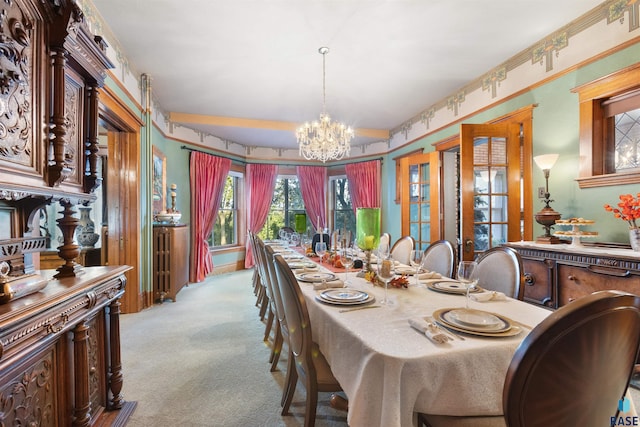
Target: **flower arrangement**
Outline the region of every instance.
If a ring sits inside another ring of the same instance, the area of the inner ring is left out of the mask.
[[[408,278],[404,274],[396,277],[389,282],[389,285],[396,288],[408,288],[409,282]],[[378,280],[377,273],[374,271],[366,271],[365,274],[365,280],[369,281],[375,286],[382,285],[382,281]]]
[[[608,204],[604,205],[605,210],[614,214],[614,216],[628,222],[630,229],[638,229],[638,225],[637,220],[640,219],[640,193],[638,193],[636,197],[630,194],[619,195],[620,203],[617,204],[618,208],[615,208]]]

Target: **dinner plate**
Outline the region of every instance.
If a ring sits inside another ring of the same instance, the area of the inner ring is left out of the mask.
[[[501,331],[510,325],[507,322],[495,315],[486,311],[460,308],[447,311],[443,314],[443,318],[448,322],[464,328],[471,328],[486,331]]]
[[[293,270],[294,269],[301,269],[305,268],[304,264],[300,262],[288,262],[288,266]]]
[[[454,331],[476,336],[489,337],[495,338],[516,336],[522,332],[522,328],[516,325],[512,325],[508,330],[501,332],[495,332],[475,330],[471,330],[457,327],[449,324],[439,320],[435,321],[444,328],[448,328]]]
[[[416,269],[411,267],[403,266],[399,266],[395,268],[395,274],[411,275],[415,275],[416,271]]]
[[[361,302],[367,300],[369,296],[366,292],[350,289],[343,288],[341,289],[334,289],[326,290],[320,293],[320,297],[328,301],[333,302],[355,302],[353,301]]]
[[[286,260],[299,260],[304,258],[304,256],[299,254],[287,254],[282,256]]]
[[[332,273],[322,272],[308,272],[306,273],[301,273],[296,275],[296,278],[300,281],[314,283],[318,282],[336,280],[336,275]]]
[[[316,300],[323,303],[331,305],[342,306],[347,306],[360,305],[369,304],[376,300],[373,295],[368,295],[366,299],[358,301],[359,300],[353,301],[334,301],[323,298],[320,294],[315,296]]]
[[[499,336],[512,336],[509,334],[503,335],[516,327],[511,320],[498,314],[485,312],[489,315],[496,317],[500,322],[490,327],[484,326],[476,326],[462,323],[455,320],[448,314],[454,310],[466,310],[468,309],[452,308],[446,308],[434,311],[433,315],[434,319],[443,325],[462,332],[486,336],[492,336],[502,334],[504,334]],[[477,315],[476,322],[480,315],[480,310],[475,310]],[[488,315],[486,319],[491,319]]]
[[[432,290],[439,292],[454,294],[459,294],[466,295],[466,287],[459,282],[455,281],[438,281],[434,282],[427,283],[427,287]],[[478,292],[482,290],[479,286],[474,287],[476,288],[471,289],[471,293]]]

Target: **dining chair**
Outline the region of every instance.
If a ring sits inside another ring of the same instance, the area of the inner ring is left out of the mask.
[[[510,297],[523,300],[524,296],[524,285],[523,266],[521,258],[518,252],[513,249],[508,247],[498,246],[490,249],[480,254],[477,259],[478,265],[478,285],[484,289],[501,292]]]
[[[262,276],[263,274],[260,263],[260,259],[258,253],[257,239],[260,239],[255,233],[249,233],[250,244],[252,251],[254,262],[254,292],[256,296],[256,301],[255,305],[259,308],[259,315],[261,320],[263,320],[269,303],[265,285]]]
[[[273,296],[273,289],[274,285],[272,282],[267,270],[267,266],[265,248],[266,246],[262,240],[256,236],[256,245],[257,249],[256,253],[256,257],[258,261],[259,270],[261,271],[261,279],[265,289],[266,297],[265,301],[266,307],[265,331],[263,340],[266,342],[270,340],[271,330],[274,324],[276,315],[275,310],[276,310],[275,303]]]
[[[274,259],[275,268],[289,333],[289,364],[287,374],[288,380],[285,387],[291,386],[287,393],[281,415],[287,415],[294,393],[298,378],[303,382],[306,392],[305,427],[313,427],[315,423],[318,396],[318,392],[335,392],[343,390],[334,376],[328,363],[318,346],[313,340],[312,330],[305,298],[293,273],[280,254],[275,254]]]
[[[282,300],[277,282],[278,279],[276,275],[274,261],[275,251],[269,246],[265,245],[265,261],[267,273],[272,284],[272,293],[275,309],[275,336],[270,357],[271,367],[270,371],[273,372],[276,370],[280,355],[282,351],[283,344],[288,342],[288,331],[284,309]],[[284,402],[284,392],[282,401]]]
[[[411,252],[415,247],[415,241],[413,237],[408,235],[402,237],[395,242],[391,248],[390,253],[391,258],[401,263],[406,265],[410,265]]]
[[[432,242],[426,250],[423,256],[421,267],[424,270],[438,273],[444,277],[452,278],[455,265],[455,254],[453,245],[447,240],[437,240],[439,241]]]
[[[391,238],[390,233],[385,232],[381,234],[379,241],[379,246],[385,244],[389,247],[391,247]]]
[[[503,406],[504,416],[484,417],[463,417],[418,414],[419,426],[439,427],[444,426],[504,426],[515,427],[534,426],[563,427],[568,425],[601,427],[611,425],[611,418],[620,416],[619,403],[625,396],[634,367],[640,344],[640,296],[618,291],[599,291],[577,300],[556,310],[532,330],[517,348],[508,368],[503,388]],[[631,407],[627,414],[636,412]]]

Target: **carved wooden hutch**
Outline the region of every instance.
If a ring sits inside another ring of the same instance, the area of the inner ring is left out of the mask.
[[[79,5],[73,0],[4,0],[0,5],[0,286],[0,424],[51,426],[123,425],[135,407],[135,402],[125,402],[121,393],[123,378],[121,369],[119,323],[120,301],[125,289],[127,266],[83,268],[75,262],[81,250],[73,239],[77,225],[76,205],[92,203],[97,197],[92,193],[101,183],[98,165],[98,105],[97,90],[104,82],[105,70],[112,67],[106,55],[106,46],[101,38],[90,33]],[[62,260],[56,270],[36,271],[31,257],[45,248],[44,237],[40,237],[36,218],[42,208],[53,203],[60,205],[62,217],[56,221],[64,238],[57,252]]]

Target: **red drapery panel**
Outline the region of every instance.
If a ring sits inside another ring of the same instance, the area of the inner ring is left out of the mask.
[[[248,191],[247,198],[247,222],[249,232],[258,233],[263,227],[269,212],[277,176],[278,169],[276,165],[258,164],[248,164],[246,168],[247,184]],[[246,244],[245,269],[254,265],[252,250],[248,238]]]
[[[315,229],[319,226],[323,228],[326,227],[326,194],[327,168],[319,166],[297,166],[297,174],[300,184],[301,193],[305,206],[306,211]]]
[[[219,207],[225,183],[232,160],[194,151],[190,155],[191,222],[191,251],[190,282],[201,282],[213,269],[213,262],[209,252],[207,240],[213,228]]]
[[[354,211],[358,208],[367,208],[380,207],[380,190],[381,186],[380,177],[380,171],[381,163],[379,159],[374,161],[346,164],[345,168],[349,186],[349,190],[351,197],[352,206]]]

